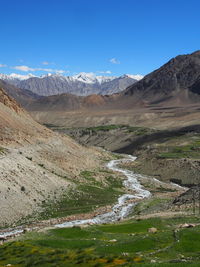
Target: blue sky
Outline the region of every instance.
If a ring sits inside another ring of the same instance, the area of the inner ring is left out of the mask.
[[[200,0],[194,0],[73,0],[0,0],[1,8],[1,14],[0,33],[1,37],[0,48],[0,73],[16,73],[23,74],[32,73],[36,75],[57,71],[66,75],[82,72],[94,72],[98,74],[105,72],[109,75],[120,75],[125,73],[134,74],[146,74],[159,67],[173,57],[179,54],[186,54],[200,49]]]

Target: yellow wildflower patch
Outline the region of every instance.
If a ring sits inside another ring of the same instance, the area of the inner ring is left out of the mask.
[[[136,257],[132,260],[135,262],[141,262],[142,260],[142,258],[140,257]]]

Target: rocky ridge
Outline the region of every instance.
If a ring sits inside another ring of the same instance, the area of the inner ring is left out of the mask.
[[[28,90],[38,95],[45,96],[55,95],[59,94],[66,93],[83,96],[86,96],[92,94],[103,94],[101,95],[111,94],[119,92],[123,90],[128,86],[136,82],[143,76],[125,75],[119,77],[107,76],[97,76],[92,73],[82,73],[72,76],[65,76],[58,74],[50,74],[39,77],[28,75],[21,78],[14,74],[8,75],[0,74],[0,79],[1,79],[15,86],[24,90]]]

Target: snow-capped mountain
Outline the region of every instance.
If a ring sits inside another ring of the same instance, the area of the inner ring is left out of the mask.
[[[75,78],[74,79],[82,82],[91,84],[96,83],[101,83],[99,84],[110,81],[116,78],[115,76],[97,76],[93,73],[88,73],[82,72],[80,73],[71,77]]]
[[[142,79],[144,76],[139,74],[134,75],[130,74],[126,74],[123,76],[126,76],[130,78],[134,79],[138,81]]]
[[[82,72],[78,74],[73,76],[65,76],[58,74],[49,74],[38,77],[31,74],[25,75],[21,75],[13,73],[9,75],[0,74],[0,79],[1,79],[22,89],[29,90],[36,94],[44,96],[55,95],[64,93],[68,93],[85,96],[92,94],[103,94],[103,95],[116,93],[121,91],[141,79],[143,77],[140,75],[133,75],[127,74],[119,77],[111,76],[97,76],[93,73],[88,73]]]
[[[9,81],[10,79],[10,81],[14,80],[12,81],[17,80],[26,80],[33,77],[37,77],[32,74],[31,73],[27,75],[22,75],[14,73],[12,73],[8,75],[4,74],[0,74],[0,79]]]

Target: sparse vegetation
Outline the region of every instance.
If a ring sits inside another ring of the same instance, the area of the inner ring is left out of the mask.
[[[21,191],[24,192],[25,192],[25,187],[23,186],[21,186]]]
[[[42,163],[38,163],[38,167],[39,166],[42,168],[44,168],[44,164]]]
[[[155,132],[155,130],[143,127],[137,127],[129,126],[125,126],[127,127],[127,131],[130,133],[132,133],[132,131],[135,135],[140,136],[148,134]]]
[[[174,136],[171,132],[167,138],[166,136],[158,139],[149,140],[149,142],[143,141],[140,146],[135,153],[138,157],[137,161],[129,166],[130,170],[134,170],[135,172],[152,176],[165,181],[179,181],[178,183],[186,187],[199,183],[199,179],[200,163],[199,164],[200,156],[200,136],[199,132],[193,131],[190,128],[191,132],[182,132],[182,135],[175,132]]]
[[[166,148],[164,149],[168,150],[165,152],[165,151],[158,154],[158,157],[163,158],[191,158],[200,159],[200,141],[195,141],[195,142],[191,140],[191,144],[186,145],[174,146],[169,146]]]
[[[6,150],[4,148],[0,146],[0,154],[4,152]]]
[[[115,203],[120,195],[124,193],[123,189],[122,180],[118,178],[112,176],[108,176],[104,178],[104,183],[96,180],[93,172],[83,171],[81,174],[86,181],[86,183],[77,183],[76,189],[72,189],[65,194],[64,193],[62,198],[56,202],[51,201],[45,204],[45,212],[41,215],[44,220],[50,217],[61,217],[74,214],[85,213],[90,212],[94,210],[98,207],[101,207]]]
[[[128,133],[133,133],[136,135],[144,135],[150,133],[155,132],[155,130],[145,127],[139,127],[120,124],[102,125],[94,127],[89,127],[83,128],[85,127],[75,128],[68,128],[51,124],[43,124],[47,127],[53,130],[70,133],[73,134],[73,132],[78,132],[82,134],[83,135],[97,133],[101,131],[104,132],[121,129],[125,130]]]
[[[130,216],[135,215],[139,215],[152,213],[156,212],[161,212],[164,210],[168,210],[169,208],[172,204],[172,200],[168,198],[161,198],[156,197],[148,199],[142,201],[137,204],[133,210],[133,211],[130,215]]]
[[[117,129],[125,128],[127,126],[123,125],[103,125],[99,126],[86,128],[82,128],[83,132],[83,133],[87,134],[88,133],[93,133],[101,131],[109,131]]]
[[[141,127],[125,125],[121,124],[111,124],[109,125],[101,125],[94,127],[85,127],[73,128],[69,128],[62,126],[51,125],[47,125],[50,129],[69,135],[77,141],[84,145],[92,145],[105,148],[110,151],[114,151],[122,147],[124,143],[126,145],[130,143],[138,138],[157,132],[157,130],[145,127]]]

